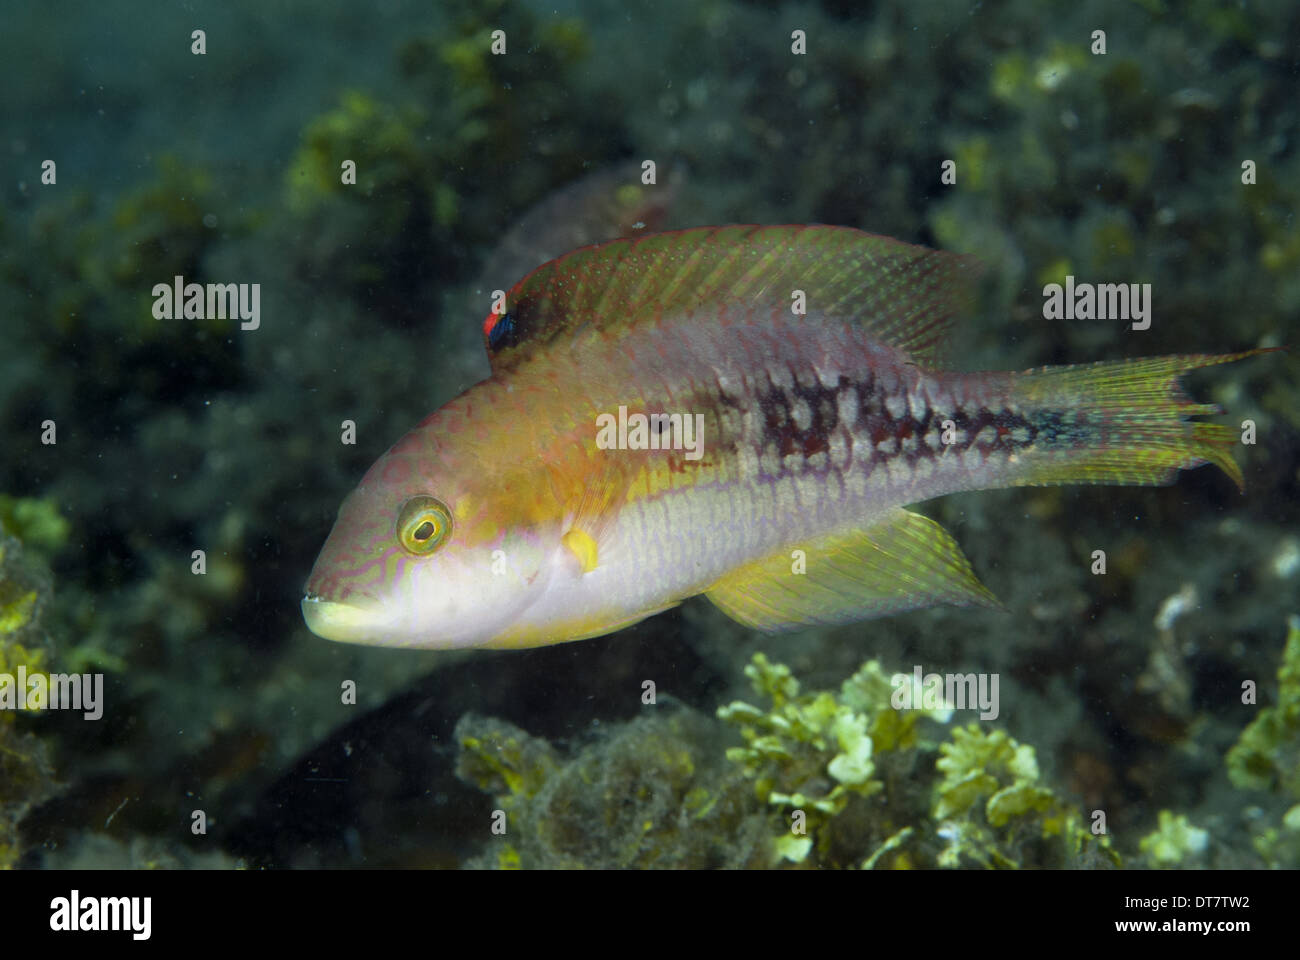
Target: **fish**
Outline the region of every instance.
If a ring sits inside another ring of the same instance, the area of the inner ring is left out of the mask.
[[[343,504],[305,585],[301,611],[311,632],[333,641],[428,649],[525,648],[607,635],[702,595],[740,624],[769,633],[852,623],[935,605],[1000,607],[948,531],[910,507],[949,493],[1029,485],[1173,483],[1178,471],[1212,463],[1243,489],[1232,427],[1191,419],[1223,412],[1215,405],[1194,402],[1179,384],[1186,372],[1266,352],[1173,355],[1007,371],[961,372],[948,359],[955,317],[969,304],[983,268],[978,259],[842,227],[741,225],[697,228],[624,238],[581,248],[535,268],[508,291],[503,307],[482,322],[492,374],[425,418],[377,460]]]

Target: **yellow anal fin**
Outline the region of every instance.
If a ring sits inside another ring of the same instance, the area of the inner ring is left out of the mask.
[[[1001,607],[994,595],[978,581],[956,542],[940,525],[924,516],[896,508],[880,521],[864,529],[829,535],[741,567],[716,583],[705,595],[729,616],[744,625],[768,632],[780,632],[813,625],[834,625],[864,620],[942,603]],[[806,572],[800,573],[800,558],[794,551],[802,551]]]
[[[573,528],[563,535],[562,542],[574,555],[578,562],[582,573],[588,573],[595,569],[598,563],[598,550],[596,542],[590,535],[579,529]]]

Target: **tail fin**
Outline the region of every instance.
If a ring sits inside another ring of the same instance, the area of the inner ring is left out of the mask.
[[[1225,355],[1178,355],[1082,365],[1042,368],[1017,375],[1013,395],[1038,430],[1031,450],[1025,452],[1016,485],[1099,483],[1123,485],[1156,485],[1172,483],[1177,471],[1213,462],[1243,490],[1243,475],[1231,452],[1238,442],[1238,431],[1225,425],[1188,421],[1189,417],[1222,413],[1216,405],[1194,403],[1181,388],[1179,378],[1190,370],[1239,360],[1271,350],[1260,349]]]

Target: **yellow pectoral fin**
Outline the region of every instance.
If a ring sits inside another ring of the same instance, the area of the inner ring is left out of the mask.
[[[578,562],[582,573],[588,573],[595,569],[598,563],[598,549],[595,540],[587,533],[574,527],[563,535],[562,542],[574,555]]]
[[[811,625],[838,625],[943,603],[1000,607],[998,601],[976,578],[969,563],[954,540],[940,525],[921,515],[898,508],[868,528],[832,534],[741,567],[716,583],[705,595],[732,618],[745,625],[769,632],[787,631]],[[796,548],[803,557],[792,556]]]
[[[607,452],[590,450],[576,443],[564,448],[549,461],[546,467],[554,497],[560,507],[567,530],[562,537],[562,543],[574,556],[582,574],[592,572],[602,559],[608,564],[611,559],[610,529],[626,496],[635,464],[606,456]]]

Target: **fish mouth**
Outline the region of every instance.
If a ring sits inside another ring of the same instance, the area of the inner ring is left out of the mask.
[[[303,617],[310,631],[321,638],[338,642],[368,644],[383,643],[378,635],[382,628],[382,618],[374,611],[348,603],[333,601],[308,593],[301,602]]]

